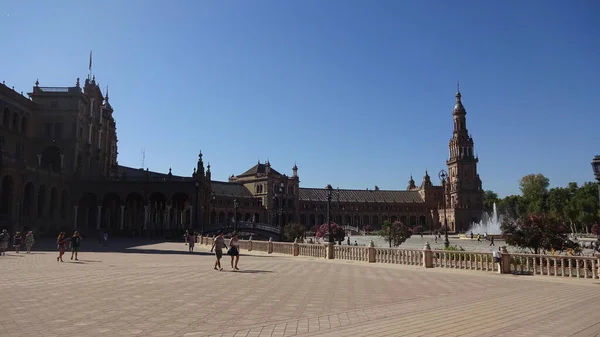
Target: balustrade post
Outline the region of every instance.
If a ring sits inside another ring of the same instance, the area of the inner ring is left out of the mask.
[[[432,268],[434,267],[433,260],[433,253],[431,250],[430,244],[427,241],[423,249],[423,262],[422,260],[423,267],[428,268]]]
[[[268,243],[268,247],[267,252],[268,254],[272,254],[273,252],[273,244],[272,239],[270,236]]]
[[[293,246],[293,256],[298,256],[299,254],[299,246],[297,237],[294,241]]]
[[[252,236],[249,237],[248,246],[248,251],[252,251],[253,247],[253,243]]]
[[[500,249],[501,255],[500,262],[498,268],[498,273],[503,274],[510,274],[511,272],[511,267],[510,265],[511,257],[506,248],[506,246],[501,246]]]
[[[373,240],[372,239],[369,243],[368,252],[368,262],[371,263],[375,263],[376,261],[376,251]]]
[[[335,254],[334,243],[330,242],[327,242],[326,245],[327,255],[327,259],[333,259],[335,258]]]

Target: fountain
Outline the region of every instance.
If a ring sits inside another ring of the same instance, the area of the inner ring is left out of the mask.
[[[483,213],[481,221],[478,223],[473,223],[470,228],[466,233],[468,236],[471,232],[476,235],[479,234],[483,235],[485,234],[497,236],[502,234],[500,227],[503,219],[503,217],[498,214],[496,206],[496,202],[493,205],[493,210],[492,214]]]

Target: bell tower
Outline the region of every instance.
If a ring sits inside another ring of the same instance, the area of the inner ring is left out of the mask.
[[[448,172],[448,187],[447,191],[450,211],[452,214],[453,221],[449,222],[449,229],[458,232],[463,232],[467,230],[473,222],[479,222],[481,218],[483,210],[483,193],[481,181],[477,172],[477,164],[479,160],[474,151],[474,143],[472,138],[468,131],[466,121],[466,111],[462,103],[462,96],[457,84],[457,89],[455,105],[453,111],[453,134],[449,144],[449,159],[447,160]]]

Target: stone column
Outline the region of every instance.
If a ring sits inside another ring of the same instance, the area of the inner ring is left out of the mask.
[[[124,216],[125,206],[123,205],[120,206],[121,211],[120,216],[120,230],[123,230],[124,228]]]
[[[272,238],[270,237],[268,242],[268,246],[267,253],[270,254],[273,252],[273,245]]]
[[[375,248],[373,240],[370,240],[368,250],[368,255],[369,263],[375,263],[376,261],[376,248]]]
[[[193,210],[194,206],[190,206],[189,208],[188,215],[189,213],[188,224],[188,228],[194,228],[194,215]]]
[[[149,207],[148,205],[144,205],[144,218],[143,229],[146,230],[147,228],[149,212]]]
[[[253,239],[251,235],[248,242],[248,251],[252,251],[253,247],[253,242],[252,238]]]
[[[428,242],[427,241],[423,249],[423,266],[426,268],[432,268],[434,267],[433,262],[433,253]]]
[[[166,221],[166,228],[169,229],[170,223],[171,210],[171,206],[167,206],[166,214],[166,218],[165,223]]]
[[[102,212],[102,206],[97,206],[97,214],[96,225],[96,229],[100,229],[101,220]]]
[[[501,254],[500,263],[498,267],[498,272],[502,274],[510,274],[511,272],[510,261],[511,257],[506,248],[506,246],[501,246],[500,249]]]
[[[77,225],[78,211],[79,206],[73,206],[74,208],[74,227],[73,227],[75,231],[77,229]]]

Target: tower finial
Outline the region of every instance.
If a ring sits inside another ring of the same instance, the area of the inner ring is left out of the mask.
[[[457,83],[457,93],[460,93],[460,85],[458,80]]]

